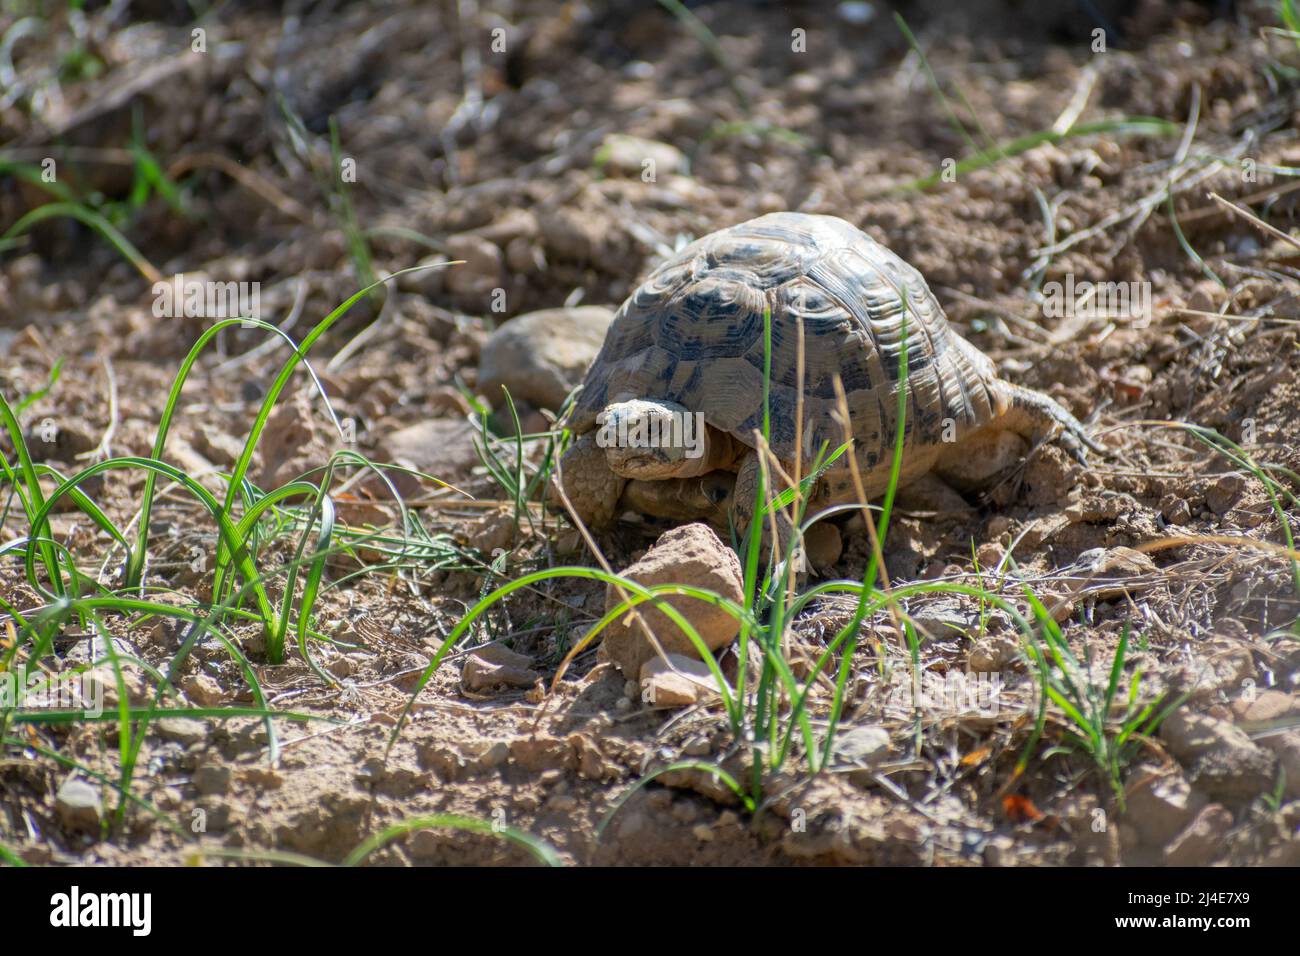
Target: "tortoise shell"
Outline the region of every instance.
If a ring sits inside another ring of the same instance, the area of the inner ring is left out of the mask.
[[[753,447],[762,428],[765,363],[765,310],[771,309],[770,446],[782,462],[794,463],[802,324],[803,462],[806,467],[825,442],[832,451],[845,440],[833,378],[840,376],[860,465],[868,471],[891,458],[895,441],[903,336],[907,336],[905,451],[957,440],[994,417],[997,376],[991,361],[955,334],[919,272],[848,222],[831,216],[785,212],[766,215],[702,237],[656,269],[619,309],[569,416],[575,434],[594,429],[597,415],[610,403],[636,398],[666,399],[703,414],[707,423]]]

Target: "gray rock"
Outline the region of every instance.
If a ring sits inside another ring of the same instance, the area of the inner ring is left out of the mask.
[[[618,133],[607,136],[594,158],[596,165],[608,174],[637,178],[648,178],[651,182],[672,174],[684,173],[687,167],[686,156],[679,150],[670,144]]]
[[[390,461],[408,466],[447,481],[463,480],[480,461],[474,445],[475,431],[466,420],[459,418],[437,418],[422,421],[378,436],[378,442],[383,457]],[[399,476],[389,475],[395,480]]]
[[[470,233],[464,233],[447,237],[447,251],[451,260],[460,260],[460,264],[447,267],[443,272],[443,280],[447,289],[454,294],[466,297],[486,298],[496,289],[504,286],[504,264],[501,250],[492,242],[481,236]],[[482,307],[488,307],[485,300]]]
[[[718,686],[715,678],[705,662],[697,658],[671,653],[661,657],[656,655],[643,663],[640,672],[642,699],[652,707],[679,707],[693,705],[718,694]]]
[[[558,412],[569,393],[580,384],[586,371],[598,353],[614,315],[613,310],[602,305],[542,310],[522,315],[507,322],[489,336],[481,351],[478,390],[495,408],[505,407],[503,385],[516,404],[524,403]]]

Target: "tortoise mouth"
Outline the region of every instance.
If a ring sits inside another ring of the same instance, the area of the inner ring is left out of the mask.
[[[736,474],[725,471],[714,471],[698,477],[662,479],[658,480],[634,479],[629,480],[622,495],[621,504],[628,509],[653,517],[682,521],[706,521],[724,528],[732,510]]]
[[[620,476],[628,479],[661,480],[677,478],[684,460],[653,451],[631,452],[622,448],[619,454],[609,456],[611,470]]]

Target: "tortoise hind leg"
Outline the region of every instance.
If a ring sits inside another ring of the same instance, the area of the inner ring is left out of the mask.
[[[1086,462],[1085,448],[1100,454],[1106,451],[1105,447],[1089,436],[1084,426],[1066,409],[1047,395],[1011,383],[997,382],[999,404],[1003,410],[996,423],[1006,430],[1016,433],[1034,445],[1056,438],[1079,462]]]

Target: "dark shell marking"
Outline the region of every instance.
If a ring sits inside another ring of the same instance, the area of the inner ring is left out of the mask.
[[[667,399],[704,414],[708,423],[751,446],[763,420],[764,308],[771,306],[770,444],[783,463],[795,460],[799,324],[802,319],[804,344],[804,466],[825,442],[831,451],[844,442],[833,381],[837,373],[842,380],[861,469],[868,472],[887,465],[894,447],[905,308],[908,364],[905,451],[938,447],[948,418],[956,440],[991,421],[998,408],[996,371],[988,359],[955,335],[919,272],[846,221],[831,216],[776,212],[709,235],[690,245],[653,272],[620,308],[569,419],[577,434],[594,429],[596,416],[608,403],[635,398]],[[833,486],[847,476],[828,472],[825,480]]]

